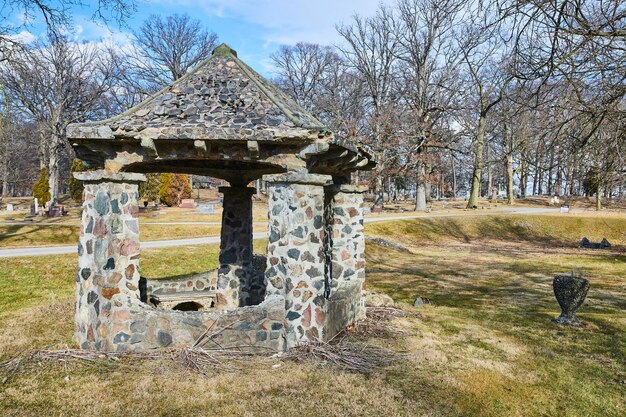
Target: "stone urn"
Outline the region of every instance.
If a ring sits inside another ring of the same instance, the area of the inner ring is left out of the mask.
[[[562,310],[561,315],[553,321],[559,324],[573,326],[580,326],[581,324],[575,316],[575,312],[583,303],[586,297],[589,287],[589,281],[585,279],[573,276],[565,275],[557,275],[553,281],[553,288],[555,296]]]

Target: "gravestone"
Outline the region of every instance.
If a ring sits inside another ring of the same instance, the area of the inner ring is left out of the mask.
[[[48,211],[47,216],[50,217],[61,217],[65,215],[65,210],[64,206],[56,205],[51,205]]]
[[[198,208],[197,212],[201,214],[214,214],[214,205],[212,204],[201,204],[203,205],[199,205]]]
[[[581,325],[575,315],[575,311],[582,305],[586,297],[589,287],[589,282],[585,279],[568,275],[557,275],[553,281],[553,290],[556,298],[562,310],[561,315],[552,321],[562,325],[579,326]]]
[[[560,209],[560,213],[569,213],[569,205],[561,205]]]
[[[12,212],[14,211],[14,207],[13,204],[9,203],[7,203],[6,208],[6,212]]]
[[[194,199],[182,199],[181,203],[179,205],[180,208],[196,208],[196,204]]]
[[[605,238],[603,238],[601,242],[597,243],[595,242],[591,242],[588,238],[584,237],[583,238],[579,244],[579,247],[589,249],[605,249],[611,247],[611,245],[609,241]]]

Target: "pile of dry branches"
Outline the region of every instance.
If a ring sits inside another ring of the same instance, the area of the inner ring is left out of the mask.
[[[367,307],[367,318],[356,323],[350,330],[350,334],[355,337],[362,339],[375,338],[388,338],[406,335],[408,331],[395,327],[392,323],[392,318],[409,317],[416,316],[416,313],[408,311],[392,306],[384,306],[382,307]]]
[[[401,355],[383,348],[375,346],[348,342],[342,340],[337,343],[311,342],[299,345],[282,354],[280,358],[300,362],[307,362],[311,361],[328,365],[334,366],[346,371],[368,374],[378,367],[386,366],[397,360]]]
[[[230,349],[207,349],[196,347],[162,350],[158,349],[139,352],[99,352],[77,349],[49,350],[35,350],[7,361],[0,364],[0,372],[5,373],[9,376],[19,371],[22,367],[30,364],[59,363],[66,366],[71,363],[90,364],[100,361],[118,361],[123,358],[130,358],[133,362],[141,360],[170,359],[181,364],[186,368],[195,372],[206,374],[210,371],[236,371],[241,369],[233,364],[233,360],[255,355],[252,353]]]
[[[180,349],[158,349],[139,352],[100,352],[78,349],[46,350],[35,350],[7,361],[0,363],[0,372],[10,375],[19,371],[21,367],[31,364],[60,363],[66,366],[71,363],[92,364],[101,361],[118,361],[123,358],[129,358],[135,361],[141,360],[168,359],[181,364],[187,369],[204,374],[222,371],[238,371],[242,369],[237,365],[237,361],[246,357],[263,356],[264,352],[254,354],[251,348],[244,350],[242,346],[232,347],[221,346],[215,339],[224,329],[236,324],[231,324],[219,330],[208,329],[195,342],[192,347]],[[394,307],[368,307],[367,312],[367,319],[359,322],[349,331],[340,335],[329,343],[319,341],[302,344],[278,356],[282,359],[303,362],[311,361],[331,365],[350,372],[369,373],[377,367],[389,365],[401,355],[383,348],[349,341],[349,339],[386,338],[406,334],[406,331],[391,326],[391,319],[416,314]],[[214,344],[212,348],[205,347]]]

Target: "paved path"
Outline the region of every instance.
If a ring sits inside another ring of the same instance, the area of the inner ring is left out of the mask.
[[[76,253],[77,249],[77,245],[67,245],[63,246],[39,247],[29,247],[10,249],[0,249],[0,258],[13,257],[57,255],[61,254]],[[210,237],[179,239],[152,241],[141,242],[141,247],[145,249],[195,245],[206,244],[214,244],[220,242],[220,236],[212,236]],[[478,210],[470,215],[485,215],[501,213],[514,214],[537,214],[553,212],[558,212],[559,208],[501,208],[503,209]],[[451,217],[458,216],[464,214],[458,212],[446,213],[439,213],[435,212],[416,215],[392,216],[370,217],[365,218],[366,223],[389,221],[404,220],[418,218]],[[149,223],[152,224],[220,224],[213,222],[163,222],[161,223]],[[267,232],[258,232],[253,234],[253,239],[261,239],[267,237]],[[268,224],[265,222],[255,222],[255,224]]]

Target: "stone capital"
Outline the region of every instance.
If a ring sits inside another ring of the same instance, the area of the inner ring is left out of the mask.
[[[332,184],[332,176],[329,175],[313,174],[301,172],[290,172],[290,173],[267,175],[263,176],[263,180],[270,183],[300,184],[323,185],[321,186]]]
[[[74,172],[73,174],[75,179],[87,183],[101,183],[106,182],[129,183],[137,183],[146,181],[145,175],[137,173],[118,172],[114,172],[106,170],[95,170],[93,171]]]

